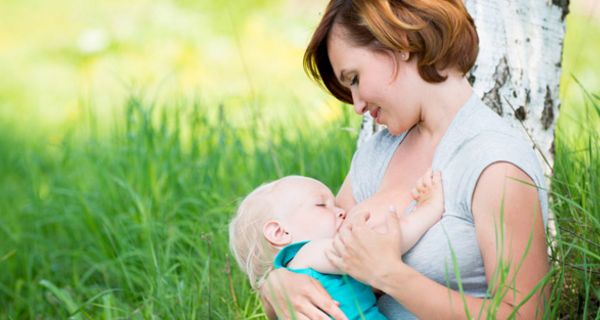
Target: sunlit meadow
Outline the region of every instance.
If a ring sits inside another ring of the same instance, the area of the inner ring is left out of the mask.
[[[228,253],[226,225],[241,197],[261,182],[291,173],[318,177],[335,190],[340,185],[354,150],[360,119],[309,81],[302,70],[301,57],[309,36],[326,2],[321,0],[151,1],[7,0],[0,4],[0,319],[58,318],[91,319],[139,318],[180,319],[244,319],[265,317],[259,303]],[[576,0],[567,21],[561,89],[562,107],[556,134],[556,151],[551,204],[559,226],[552,255],[552,298],[546,318],[598,318],[600,295],[600,81],[600,17]]]

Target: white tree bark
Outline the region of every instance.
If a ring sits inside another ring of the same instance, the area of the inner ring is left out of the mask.
[[[477,62],[469,76],[475,91],[486,104],[524,134],[536,150],[547,176],[552,175],[554,129],[559,109],[559,85],[561,66],[562,46],[564,34],[564,19],[568,11],[568,0],[466,0],[467,8],[475,20],[480,40],[480,51]],[[364,118],[358,144],[378,130],[372,118],[367,114]]]

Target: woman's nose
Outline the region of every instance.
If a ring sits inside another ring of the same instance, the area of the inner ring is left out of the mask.
[[[365,101],[361,99],[358,93],[358,89],[351,89],[352,96],[354,108],[355,112],[360,115],[364,114],[367,110]]]

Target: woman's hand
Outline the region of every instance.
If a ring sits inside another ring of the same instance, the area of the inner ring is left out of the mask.
[[[387,227],[387,231],[383,233],[375,231],[366,224],[370,216],[369,212],[358,213],[345,223],[334,239],[332,251],[327,252],[327,256],[334,266],[358,280],[371,286],[376,287],[377,280],[382,278],[389,274],[401,262],[401,244],[402,238],[400,225],[401,221],[394,209],[386,218]]]
[[[262,298],[265,303],[273,307],[274,311],[280,319],[330,319],[329,315],[337,320],[347,320],[347,318],[335,302],[317,280],[307,275],[299,274],[280,268],[271,272],[265,280],[261,287],[260,292]],[[268,306],[266,304],[267,313],[269,314]]]

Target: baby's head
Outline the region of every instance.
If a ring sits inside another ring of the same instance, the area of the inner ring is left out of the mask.
[[[299,176],[288,176],[261,186],[250,193],[242,202],[229,226],[230,248],[243,271],[249,276],[251,285],[256,286],[257,282],[271,266],[275,255],[282,247],[295,242],[333,237],[345,219],[346,214],[343,209],[336,207],[334,195],[325,185],[315,179]]]

